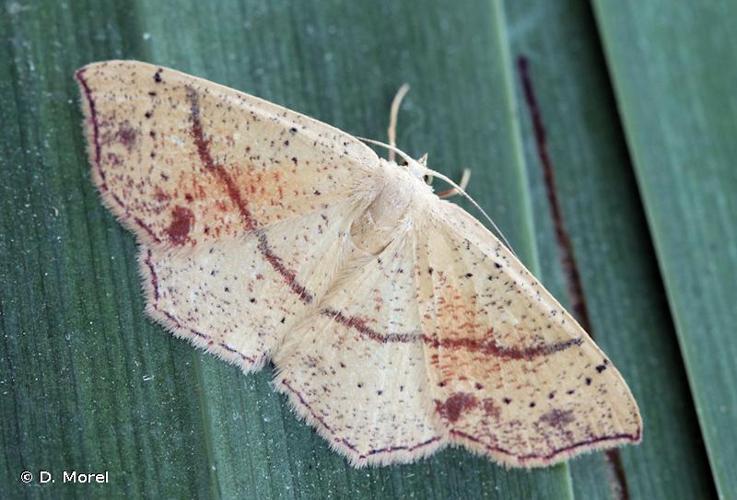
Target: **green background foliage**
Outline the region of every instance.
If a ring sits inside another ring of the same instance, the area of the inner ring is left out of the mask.
[[[734,498],[737,493],[737,340],[732,323],[737,295],[737,171],[729,161],[737,152],[737,111],[734,25],[737,7],[726,2],[531,0],[395,1],[271,0],[4,1],[0,15],[0,359],[0,498],[121,497],[385,498]],[[595,453],[543,471],[507,470],[461,449],[448,449],[416,464],[355,470],[302,422],[270,387],[271,367],[250,376],[175,339],[145,318],[132,238],[102,206],[90,180],[73,71],[88,62],[113,58],[141,59],[172,67],[272,100],[362,136],[384,139],[390,100],[403,81],[413,86],[400,115],[399,146],[415,157],[428,151],[431,167],[457,179],[464,165],[473,169],[469,192],[494,218],[521,257],[566,306],[572,303],[540,154],[547,147],[563,224],[570,236],[592,334],[629,381],[646,421],[644,444],[609,454]],[[20,484],[20,471],[111,471],[108,485]],[[537,135],[516,62],[524,56],[546,140]]]

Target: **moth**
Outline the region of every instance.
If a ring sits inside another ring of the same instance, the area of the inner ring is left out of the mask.
[[[493,233],[457,205],[437,197],[422,175],[440,175],[404,154],[407,166],[381,158],[359,139],[321,122],[244,93],[176,71],[136,61],[110,61],[91,64],[77,70],[92,177],[105,204],[136,237],[140,245],[139,261],[148,314],[176,335],[252,373],[271,360],[275,366],[274,387],[288,397],[295,411],[355,466],[412,462],[448,445],[461,445],[506,466],[547,466],[583,452],[641,441],[642,425],[636,402],[618,371],[587,334]]]

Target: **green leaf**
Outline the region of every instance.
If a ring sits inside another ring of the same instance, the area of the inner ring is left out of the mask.
[[[723,498],[734,497],[737,487],[737,425],[737,338],[734,334],[735,303],[737,299],[737,177],[734,160],[737,156],[737,102],[734,97],[737,68],[733,63],[736,45],[733,34],[733,22],[737,17],[737,4],[730,2],[698,3],[655,0],[647,3],[594,1],[625,131],[655,246],[718,492]]]
[[[671,321],[646,224],[593,21],[588,5],[572,0],[554,2],[529,0],[509,2],[511,45],[516,56],[526,58],[528,91],[533,90],[540,123],[545,127],[544,141],[537,135],[530,115],[533,105],[525,97],[519,72],[520,114],[526,117],[523,130],[536,210],[536,224],[545,284],[570,307],[571,295],[566,284],[572,279],[561,264],[562,253],[547,190],[553,190],[561,210],[559,224],[570,236],[574,263],[578,270],[583,291],[582,301],[595,339],[621,371],[639,403],[644,422],[644,441],[639,447],[624,447],[618,452],[625,481],[617,480],[617,458],[610,455],[577,459],[570,464],[577,498],[618,498],[613,488],[627,489],[631,498],[705,498],[713,495],[710,473]],[[554,177],[551,185],[545,181],[541,147],[545,148]]]
[[[2,137],[0,238],[1,420],[0,497],[34,496],[161,497],[412,497],[569,498],[570,481],[566,465],[537,471],[506,470],[460,449],[447,450],[414,465],[354,470],[290,410],[285,400],[270,389],[271,369],[249,376],[173,338],[146,318],[136,267],[134,241],[102,206],[90,181],[82,138],[74,69],[90,61],[114,58],[138,58],[181,69],[275,101],[361,135],[383,138],[390,99],[404,80],[415,86],[400,119],[400,145],[414,155],[429,151],[433,167],[457,175],[462,165],[474,165],[473,196],[502,223],[521,256],[534,264],[534,245],[526,177],[517,128],[513,87],[502,8],[498,2],[469,1],[457,6],[434,0],[420,7],[410,2],[196,2],[55,2],[47,0],[29,4],[7,2],[1,17],[0,108],[6,129]],[[62,470],[110,471],[111,484],[85,487],[59,484]],[[22,470],[55,472],[57,484],[23,486],[18,479]]]
[[[5,1],[0,18],[0,258],[0,497],[331,498],[335,497],[516,498],[735,498],[737,451],[737,343],[731,329],[737,292],[737,175],[729,160],[737,153],[733,22],[737,6],[724,2],[594,2],[596,22],[588,4],[577,0],[461,1],[222,0],[218,2],[134,0]],[[74,70],[88,62],[128,57],[170,66],[274,101],[362,136],[384,139],[390,100],[403,82],[413,85],[399,118],[399,146],[416,158],[428,151],[431,167],[458,179],[463,166],[473,170],[469,192],[494,218],[521,257],[563,303],[584,316],[598,342],[624,374],[638,401],[645,421],[644,443],[612,453],[594,454],[545,470],[505,470],[462,449],[448,449],[416,464],[355,470],[296,415],[270,385],[271,367],[249,376],[169,335],[145,316],[133,239],[103,207],[89,177]],[[111,485],[62,485],[62,471],[109,471]],[[40,469],[53,472],[55,484],[37,484]],[[20,471],[30,470],[36,479],[30,486],[20,483]],[[515,64],[521,56],[528,62],[524,76]],[[564,260],[571,257],[578,279]]]

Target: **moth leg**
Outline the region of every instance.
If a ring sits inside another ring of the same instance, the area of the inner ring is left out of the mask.
[[[387,131],[389,144],[392,148],[396,148],[396,132],[398,113],[402,101],[410,89],[409,85],[405,82],[398,90],[392,102],[390,109],[390,116],[389,125]],[[388,159],[391,163],[395,161],[395,152],[391,149],[389,149]]]
[[[461,179],[459,183],[460,190],[455,187],[438,193],[436,194],[442,199],[446,199],[458,195],[461,191],[465,191],[470,179],[471,172],[469,168],[464,168],[463,173]]]

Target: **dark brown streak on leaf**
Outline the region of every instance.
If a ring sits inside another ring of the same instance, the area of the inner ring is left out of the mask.
[[[561,262],[565,277],[566,284],[574,315],[587,332],[594,337],[579,271],[575,259],[573,247],[569,233],[566,229],[560,204],[557,195],[553,164],[547,148],[546,131],[530,74],[529,67],[529,61],[526,56],[522,55],[517,57],[517,68],[527,108],[533,127],[536,149],[543,171],[544,184],[551,211],[557,244],[559,249]],[[618,449],[612,449],[605,452],[606,460],[611,470],[613,481],[611,488],[613,495],[623,500],[629,500],[629,494],[626,476]]]

